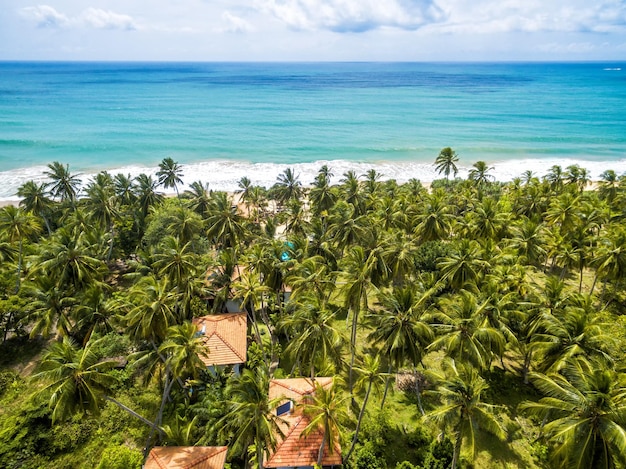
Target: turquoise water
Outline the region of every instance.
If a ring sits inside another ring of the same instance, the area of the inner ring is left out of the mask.
[[[233,189],[244,174],[255,182],[269,186],[286,166],[294,166],[304,183],[311,182],[321,164],[328,163],[337,177],[348,168],[363,172],[373,166],[388,177],[404,180],[414,177],[427,181],[437,177],[431,165],[442,146],[451,146],[460,154],[463,171],[478,159],[488,161],[498,179],[511,179],[529,168],[541,175],[551,164],[582,164],[595,176],[605,169],[626,170],[626,63],[549,64],[284,63],[1,63],[0,71],[0,198],[10,198],[26,179],[41,179],[45,165],[57,159],[87,177],[102,169],[129,173],[152,172],[160,160],[169,155],[184,165],[186,184],[202,178],[214,188]]]

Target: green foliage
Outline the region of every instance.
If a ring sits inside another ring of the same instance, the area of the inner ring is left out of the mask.
[[[387,465],[378,446],[371,441],[368,441],[363,444],[358,445],[351,460],[346,466],[350,469],[387,469]]]
[[[103,452],[102,457],[96,469],[137,469],[141,468],[143,461],[143,454],[138,450],[132,449],[124,445],[107,447]]]
[[[10,370],[4,370],[0,372],[0,398],[4,395],[5,391],[15,384],[18,384],[19,379],[20,379],[18,374]]]
[[[426,241],[417,248],[415,255],[415,266],[418,271],[422,271],[433,272],[438,271],[437,263],[440,258],[448,256],[450,254],[451,250],[448,244],[441,241]]]

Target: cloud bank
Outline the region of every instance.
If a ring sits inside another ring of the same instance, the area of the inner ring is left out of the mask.
[[[33,21],[41,28],[84,28],[101,29],[124,30],[136,30],[138,27],[133,18],[128,15],[116,13],[112,11],[91,7],[84,10],[79,14],[75,16],[69,16],[48,5],[38,5],[36,6],[26,7],[19,10],[20,15],[27,20]]]
[[[442,21],[445,17],[444,13],[434,0],[258,0],[257,5],[260,11],[270,15],[282,22],[292,29],[299,30],[328,30],[336,32],[362,32],[380,28],[395,28],[407,30],[415,30],[426,24]]]

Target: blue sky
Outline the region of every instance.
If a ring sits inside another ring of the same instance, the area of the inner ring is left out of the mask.
[[[82,0],[43,0],[48,3],[34,3],[29,0],[3,0],[0,12],[0,60],[180,60],[203,61],[320,61],[350,60],[393,61],[606,60],[623,60],[626,56],[626,0]]]

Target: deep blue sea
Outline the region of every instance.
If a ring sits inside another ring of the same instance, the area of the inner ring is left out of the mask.
[[[255,183],[270,186],[288,165],[296,169],[303,183],[310,184],[321,164],[329,164],[337,180],[349,168],[360,174],[371,168],[402,182],[414,177],[426,182],[438,177],[432,165],[440,149],[449,145],[460,155],[461,177],[473,163],[481,159],[493,166],[492,172],[499,180],[508,180],[529,169],[542,176],[551,165],[581,164],[596,178],[604,169],[626,172],[626,63],[512,63],[86,63],[0,62],[0,199],[12,199],[18,186],[29,179],[42,180],[46,165],[54,160],[67,163],[86,180],[100,170],[129,173],[154,172],[158,163],[168,155],[183,165],[185,184],[202,179],[215,189],[235,190],[237,180],[245,175]]]

